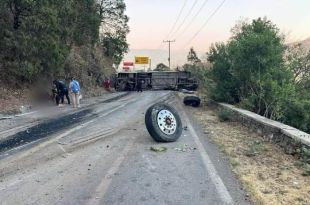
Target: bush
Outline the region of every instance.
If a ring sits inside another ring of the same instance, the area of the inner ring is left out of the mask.
[[[295,166],[302,167],[303,169],[303,176],[310,176],[310,149],[304,146],[300,146],[300,147],[297,151],[297,152],[299,156],[299,160],[295,162]]]
[[[288,124],[292,126],[310,133],[310,100],[309,100],[295,99],[297,100],[290,101],[286,101],[284,109],[283,117],[281,120],[286,124]]]
[[[300,65],[300,69],[304,69],[310,61],[310,52],[297,59],[298,63],[294,62],[295,56],[287,59],[293,59],[292,62],[285,63],[286,47],[284,43],[284,37],[280,33],[278,28],[271,22],[266,19],[258,18],[249,23],[243,22],[235,26],[232,30],[232,36],[227,43],[217,43],[211,47],[207,54],[208,60],[212,65],[211,69],[207,73],[207,82],[208,94],[211,99],[232,104],[238,104],[243,108],[251,111],[268,118],[281,121],[304,131],[310,132],[310,96],[308,80],[309,73],[304,71],[303,75],[296,78],[295,67]],[[302,77],[303,81],[299,81]],[[225,117],[220,119],[226,119]]]
[[[220,108],[218,111],[218,117],[221,122],[227,121],[231,119],[232,117],[232,112],[224,108]]]

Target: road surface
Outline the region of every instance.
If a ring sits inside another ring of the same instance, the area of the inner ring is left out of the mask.
[[[21,143],[2,150],[0,157],[0,204],[6,205],[33,204],[55,204],[76,205],[80,204],[93,205],[99,204],[116,205],[130,205],[141,204],[157,205],[165,204],[169,205],[232,204],[249,204],[246,199],[246,195],[231,172],[229,167],[215,146],[209,143],[208,139],[197,122],[192,118],[191,114],[180,102],[173,92],[165,91],[152,91],[154,92],[132,93],[106,102],[96,101],[76,111],[70,109],[57,121],[57,115],[51,115],[49,121],[42,126],[40,120],[33,121],[35,113],[24,116],[20,124],[16,127],[17,131],[10,127],[10,134],[14,137],[41,136],[41,139],[34,138],[32,143]],[[144,115],[147,108],[153,103],[164,101],[174,106],[180,113],[183,125],[187,127],[178,141],[173,143],[161,144],[154,142],[147,132],[144,123]],[[165,152],[158,153],[150,150],[150,146],[161,146],[163,145],[169,149]],[[8,132],[1,130],[2,138],[8,137]],[[2,129],[18,119],[10,119],[11,123],[3,124]],[[27,128],[35,123],[36,129]],[[51,130],[42,135],[43,129]],[[26,130],[20,130],[24,122]],[[50,127],[57,123],[52,129]]]

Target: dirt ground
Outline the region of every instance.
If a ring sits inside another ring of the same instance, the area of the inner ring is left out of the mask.
[[[20,109],[22,105],[28,109],[32,107],[33,108],[35,103],[32,96],[33,96],[30,89],[13,89],[3,88],[4,87],[0,88],[0,114],[14,114],[19,113],[22,111]],[[83,97],[83,98],[94,97],[103,95],[110,91],[106,91],[103,87],[95,86],[84,89],[82,87],[81,93]],[[52,103],[50,102],[42,102],[45,103]]]
[[[285,154],[282,148],[277,145],[264,141],[262,137],[257,134],[250,131],[245,127],[236,122],[220,122],[217,116],[217,111],[215,108],[205,107],[203,108],[193,109],[194,115],[202,124],[211,141],[216,144],[223,153],[229,160],[233,171],[245,188],[254,204],[261,204],[276,205],[281,204],[285,205],[290,204],[306,205],[310,204],[310,177],[302,176],[303,171],[295,166],[296,158],[293,156]]]
[[[18,113],[19,111],[20,106],[24,105],[29,104],[29,100],[27,98],[28,94],[24,93],[26,92],[22,90],[17,90],[2,88],[0,88],[0,113],[7,114],[11,114]]]

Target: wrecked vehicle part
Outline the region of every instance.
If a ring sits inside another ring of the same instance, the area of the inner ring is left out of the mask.
[[[189,90],[185,89],[180,89],[180,92],[187,94],[194,94],[194,91]]]
[[[145,121],[146,127],[151,136],[155,141],[160,142],[173,142],[175,141],[181,136],[182,132],[182,123],[179,115],[175,109],[168,105],[163,103],[157,103],[148,108],[145,115]]]
[[[195,96],[186,96],[185,98],[184,96],[183,102],[185,105],[190,106],[197,107],[199,106],[201,101],[199,97]]]

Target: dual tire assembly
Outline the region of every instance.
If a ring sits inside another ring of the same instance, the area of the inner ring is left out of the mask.
[[[183,129],[181,119],[179,115],[175,109],[169,105],[162,103],[157,103],[148,108],[145,115],[145,124],[148,131],[153,139],[158,142],[173,142],[177,140],[181,135]]]

